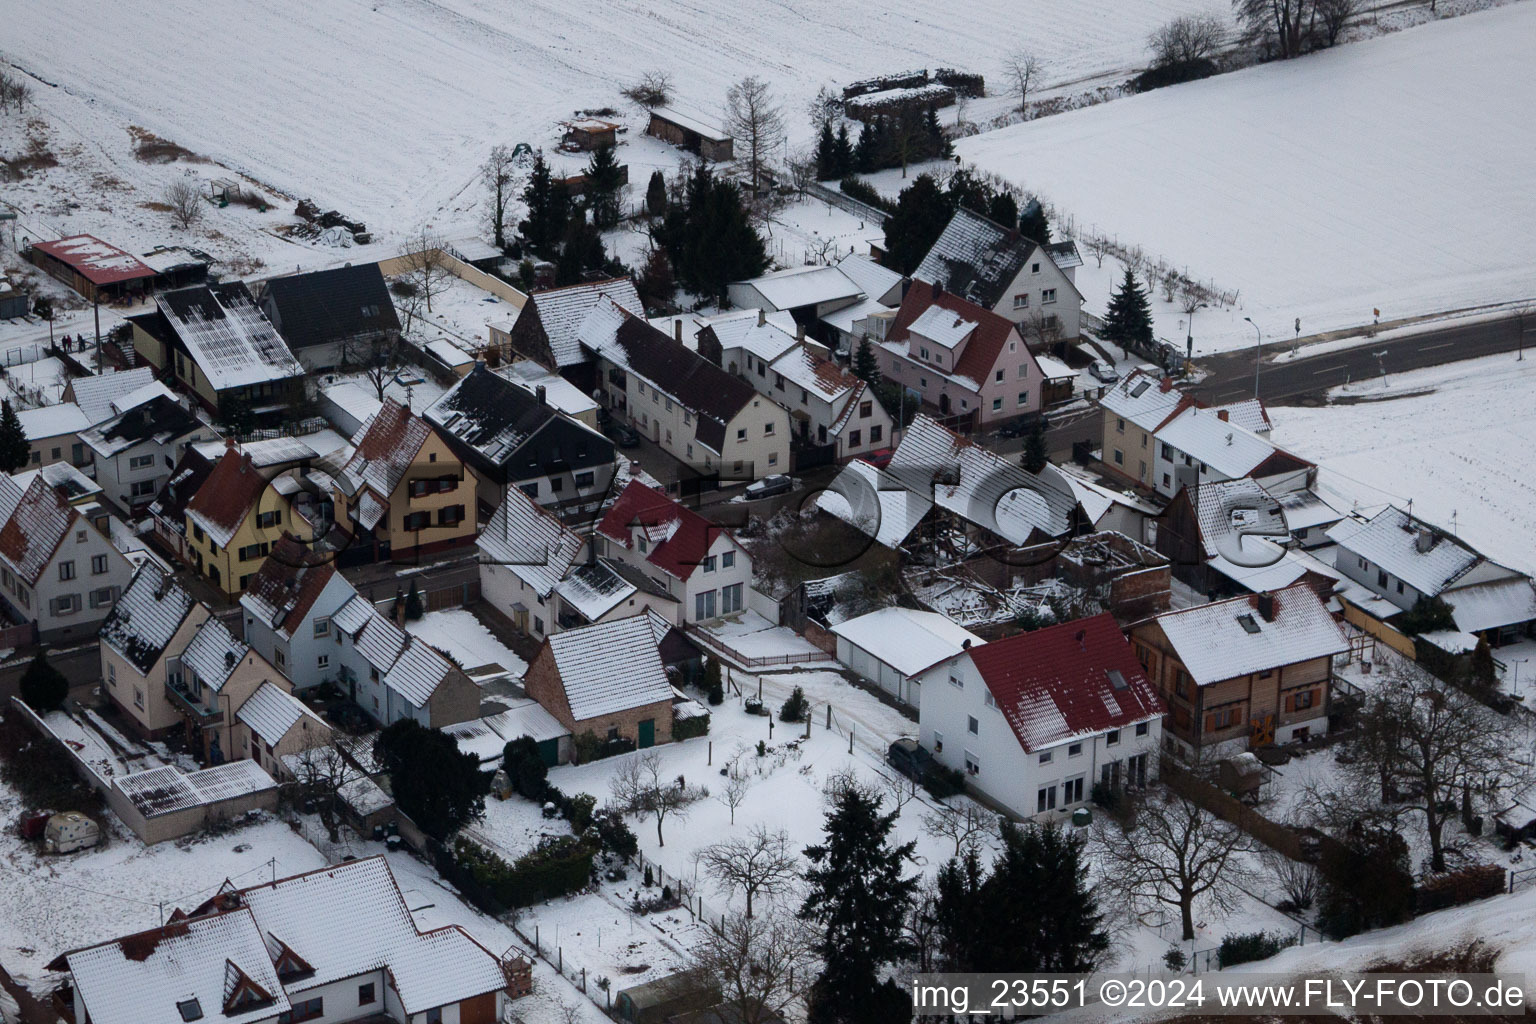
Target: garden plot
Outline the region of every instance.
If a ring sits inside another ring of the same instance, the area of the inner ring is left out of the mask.
[[[1536,31],[1536,5],[1514,4],[1289,61],[1277,62],[990,132],[957,143],[960,156],[1042,195],[1080,228],[1114,235],[1200,280],[1215,278],[1218,288],[1240,293],[1241,310],[1201,312],[1196,331],[1207,351],[1254,344],[1250,315],[1270,340],[1292,336],[1296,317],[1308,334],[1371,323],[1376,308],[1384,320],[1529,296],[1536,242],[1524,227],[1536,217],[1536,195],[1528,156],[1536,144],[1536,126],[1524,114],[1536,81],[1525,43]],[[1175,339],[1177,314],[1159,316],[1158,334]],[[1425,126],[1430,126],[1447,145],[1426,144]]]

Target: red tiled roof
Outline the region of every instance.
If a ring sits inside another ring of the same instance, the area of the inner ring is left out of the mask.
[[[632,480],[611,507],[598,527],[598,533],[628,548],[632,546],[631,527],[638,525],[646,528],[651,535],[646,560],[680,580],[687,580],[706,555],[714,539],[725,529],[707,521],[697,513],[638,481]]]
[[[1073,737],[1122,727],[1164,714],[1164,705],[1110,613],[1060,624],[969,649],[970,657],[1025,751],[1032,752]],[[1108,674],[1111,669],[1119,673],[1125,685],[1117,689]]]
[[[139,259],[108,243],[89,235],[82,234],[52,241],[34,242],[33,247],[64,263],[94,284],[101,285],[156,276],[156,271]]]
[[[39,475],[27,489],[0,531],[0,553],[28,583],[34,585],[68,531],[77,514],[60,493]]]
[[[246,593],[275,616],[279,612],[284,613],[281,622],[274,625],[291,635],[303,624],[311,608],[336,572],[334,561],[319,554],[293,538],[286,536],[272,548],[271,553],[260,569],[250,580]]]
[[[345,470],[374,488],[382,498],[390,498],[431,432],[430,426],[406,406],[388,398],[380,409],[361,430],[355,441],[356,449]]]
[[[978,325],[953,370],[954,375],[968,378],[982,385],[991,379],[992,371],[1014,325],[998,314],[975,304],[948,290],[935,297],[933,284],[913,279],[887,335],[887,341],[898,342],[907,340],[910,326],[920,315],[934,305],[952,312]]]
[[[231,444],[187,506],[187,513],[215,538],[220,547],[226,546],[267,485],[267,480],[253,467],[250,455],[237,452]]]

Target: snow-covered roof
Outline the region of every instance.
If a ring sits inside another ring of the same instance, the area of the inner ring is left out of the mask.
[[[1221,419],[1215,410],[1191,406],[1172,418],[1157,431],[1158,440],[1171,446],[1227,477],[1236,478],[1248,475],[1277,451],[1276,447],[1263,438],[1228,420]]]
[[[1239,561],[1259,560],[1257,553],[1251,559],[1240,553],[1254,548],[1261,536],[1285,540],[1289,533],[1287,521],[1278,502],[1256,482],[1246,476],[1234,480],[1204,483],[1186,492],[1194,498],[1201,539],[1207,556],[1226,555],[1237,556]]]
[[[270,1020],[291,1008],[262,933],[249,909],[239,909],[211,916],[179,921],[63,955],[73,982],[93,1024],[183,1024],[190,1020],[220,1021],[233,1024]],[[242,979],[264,996],[245,1008],[224,1008]]]
[[[1035,354],[1034,359],[1042,374],[1048,381],[1076,376],[1077,372],[1065,363],[1051,356],[1042,354]]]
[[[244,758],[186,774],[171,765],[164,765],[144,771],[116,778],[113,784],[146,819],[277,788],[277,782],[252,760]]]
[[[384,677],[383,683],[417,708],[424,708],[444,679],[454,670],[451,661],[423,640],[409,636],[401,653]]]
[[[137,571],[103,622],[99,635],[102,642],[138,668],[141,673],[147,673],[161,655],[196,603],[192,596],[153,564],[146,564]]]
[[[1339,522],[1344,515],[1309,488],[1278,493],[1270,492],[1271,496],[1279,505],[1283,512],[1287,528],[1293,532]]]
[[[1452,536],[1390,505],[1369,520],[1346,519],[1329,529],[1327,536],[1350,554],[1364,558],[1374,566],[1402,580],[1421,593],[1436,596],[1475,567],[1483,558]]]
[[[537,741],[557,739],[569,735],[569,731],[541,705],[532,699],[525,699],[492,716],[483,720],[507,742],[526,735]]]
[[[0,530],[0,558],[29,584],[36,585],[41,574],[51,561],[71,526],[78,518],[78,513],[53,486],[40,476],[32,481],[12,508]]]
[[[1454,588],[1441,595],[1451,605],[1454,619],[1459,630],[1475,632],[1536,620],[1536,584],[1526,577],[1514,577],[1503,580]]]
[[[938,613],[897,607],[886,607],[832,626],[832,632],[890,665],[903,675],[910,677],[958,654],[969,645],[983,645],[984,640]]]
[[[671,700],[671,689],[650,624],[646,616],[639,615],[553,634],[547,640],[574,720],[578,722]]]
[[[893,313],[893,309],[875,299],[865,298],[850,305],[841,307],[821,317],[820,322],[848,334],[853,333],[854,324],[872,315],[884,312]]]
[[[280,437],[254,440],[238,445],[239,455],[249,456],[251,465],[259,469],[267,469],[292,463],[318,459],[320,455],[311,445],[295,437]],[[195,444],[197,451],[211,460],[220,460],[227,448],[227,441],[212,441]]]
[[[862,295],[862,288],[835,266],[802,266],[773,272],[740,283],[753,287],[759,295],[776,310],[787,310],[833,301],[854,299]]]
[[[713,142],[721,142],[729,140],[730,136],[717,126],[684,113],[671,106],[659,106],[651,109],[652,115]]]
[[[235,669],[250,650],[249,646],[234,636],[221,619],[210,615],[199,627],[181,656],[183,667],[190,670],[198,683],[216,693],[220,691]]]
[[[388,513],[389,503],[378,498],[372,490],[364,492],[358,503],[355,513],[356,520],[364,530],[373,530],[378,523]]]
[[[354,593],[332,616],[332,623],[346,635],[353,636],[366,625],[375,613],[374,605],[360,595]]]
[[[519,489],[509,488],[503,501],[476,541],[481,563],[504,566],[542,597],[547,597],[566,574],[582,546],[581,538]]]
[[[88,428],[92,422],[78,404],[64,403],[20,411],[16,412],[28,440],[34,442],[54,437],[77,433]]]
[[[1210,567],[1253,593],[1266,592],[1285,588],[1301,579],[1313,566],[1293,553],[1268,540],[1248,540],[1244,546],[1250,549],[1254,561],[1262,561],[1266,564],[1254,566],[1236,564],[1218,553],[1207,561]]]
[[[1199,686],[1323,657],[1330,657],[1348,650],[1348,640],[1316,594],[1304,584],[1296,584],[1274,593],[1272,619],[1261,614],[1262,595],[1247,595],[1159,615],[1155,618],[1182,663]]]
[[[70,463],[62,461],[15,473],[10,478],[19,489],[0,499],[0,521],[14,508],[14,503],[36,478],[41,478],[50,486],[60,491],[72,505],[80,506],[101,494],[103,489],[99,484]]]
[[[216,391],[301,377],[305,371],[241,282],[213,287],[196,286],[163,293],[156,299],[161,313]]]
[[[786,311],[764,311],[744,310],[710,317],[701,326],[709,327],[721,344],[722,354],[734,349],[740,349],[765,362],[772,362],[796,345],[798,329],[792,315]],[[689,338],[690,347],[696,347]]]
[[[900,274],[875,262],[866,255],[855,253],[850,253],[837,261],[836,268],[853,282],[869,300],[878,300],[889,295],[899,302],[899,287],[903,279]]]
[[[589,313],[606,297],[622,310],[643,315],[644,307],[631,278],[626,277],[574,285],[531,294],[524,308],[525,312],[532,306],[547,337],[557,365],[563,367],[583,363],[586,358],[582,345],[581,331]]]
[[[383,402],[374,394],[355,382],[344,381],[321,388],[322,396],[355,420],[358,425],[365,423],[382,408]],[[343,431],[350,434],[356,427],[349,429],[342,425]]]
[[[550,372],[539,364],[530,360],[520,360],[509,365],[505,365],[493,371],[530,393],[536,393],[537,388],[544,388],[546,402],[552,407],[573,417],[596,410],[599,406],[595,399],[561,376]]]
[[[933,304],[911,322],[909,330],[934,343],[948,349],[953,349],[970,336],[979,325],[974,321],[969,320],[952,311]]]
[[[187,410],[157,381],[133,394],[144,398],[138,405],[113,404],[118,413],[79,433],[79,437],[97,456],[108,459],[146,442],[162,447],[205,431],[208,435],[214,432]],[[145,454],[154,456],[160,453],[152,451]]]
[[[32,246],[67,264],[93,283],[99,285],[156,276],[155,270],[138,258],[115,246],[89,235],[82,234],[51,241],[34,242]]]
[[[318,734],[329,733],[329,727],[300,700],[273,682],[266,681],[242,704],[236,714],[237,720],[247,725],[267,744],[275,744],[299,722],[305,719]]]
[[[1256,434],[1267,435],[1271,431],[1272,426],[1262,401],[1254,398],[1238,402],[1214,407],[1213,412],[1227,412],[1230,421]]]
[[[853,460],[845,466],[827,489],[818,496],[817,504],[820,509],[856,527],[885,547],[895,549],[901,545],[932,507],[932,501],[920,493],[909,489],[895,477],[862,460]]]
[[[376,856],[337,865],[215,898],[248,906],[263,933],[280,941],[315,971],[301,983],[306,992],[330,983],[381,970],[386,971],[407,1015],[416,1015],[506,986],[497,958],[456,925],[420,932],[384,857]]]
[[[1149,432],[1154,431],[1176,411],[1185,396],[1170,384],[1164,388],[1164,381],[1154,374],[1138,369],[1128,374],[1105,392],[1099,403],[1103,408]]]
[[[420,416],[413,414],[409,408],[391,398],[386,400],[378,412],[363,426],[352,440],[355,450],[344,467],[344,472],[372,488],[379,497],[386,499],[392,496],[431,433],[431,426]]]
[[[600,559],[591,563],[576,567],[554,588],[560,597],[590,622],[598,620],[637,591],[636,585],[619,573],[609,560]]]
[[[76,403],[82,409],[90,423],[98,423],[113,415],[112,402],[139,389],[155,380],[154,367],[145,366],[117,372],[76,378],[71,381],[70,387]]]
[[[816,354],[800,344],[770,363],[771,370],[820,399],[834,405],[865,383],[831,360]]]
[[[1071,495],[1051,486],[1002,457],[950,431],[924,413],[913,419],[885,471],[918,494],[931,494],[935,504],[1013,544],[1027,543],[1036,531],[1056,538],[1072,530],[1076,503]]]

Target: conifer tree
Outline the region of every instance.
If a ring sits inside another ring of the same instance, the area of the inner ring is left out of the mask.
[[[971,969],[978,971],[1068,972],[1087,973],[1096,970],[1110,944],[1093,889],[1085,884],[1082,861],[1083,839],[1066,833],[1056,824],[1018,826],[1004,821],[1001,827],[1003,851],[981,888],[980,901],[986,919],[983,930],[985,953]]]
[[[594,151],[586,169],[584,190],[593,225],[600,229],[610,228],[617,224],[621,215],[621,190],[623,186],[623,170],[617,162],[613,146],[605,146]]]
[[[660,217],[665,215],[667,208],[668,200],[665,179],[662,171],[658,169],[653,172],[649,180],[646,193],[646,212],[653,217]]]
[[[1119,346],[1128,359],[1131,348],[1148,349],[1154,340],[1150,304],[1133,270],[1127,266],[1122,282],[1110,298],[1101,334],[1103,339]]]
[[[867,173],[876,169],[876,139],[875,132],[872,122],[867,121],[862,123],[854,154],[854,169],[862,173]]]
[[[69,684],[65,676],[47,660],[43,652],[39,650],[20,680],[19,689],[22,700],[36,712],[45,713],[62,707],[68,695]]]
[[[530,246],[541,255],[548,255],[561,240],[564,234],[569,207],[569,197],[563,185],[555,182],[547,163],[540,152],[536,156],[528,183],[521,196],[528,209],[528,217],[520,224],[520,230]]]
[[[930,175],[922,174],[900,193],[896,207],[885,223],[886,263],[898,273],[909,274],[914,271],[950,220],[954,207]]]
[[[912,955],[914,948],[903,926],[920,877],[904,877],[904,865],[916,846],[913,842],[893,848],[888,840],[897,814],[880,814],[881,798],[852,785],[839,790],[826,817],[824,843],[806,848],[808,893],[799,916],[820,925],[821,935],[813,948],[826,965],[812,988],[809,1019],[814,1023],[906,1019],[911,1007],[900,990],[878,981],[882,968]]]
[[[1012,227],[1019,219],[1017,203],[1011,194],[1004,192],[1000,192],[993,196],[989,204],[987,215],[993,222],[1006,228]]]
[[[834,147],[834,159],[835,177],[840,179],[855,171],[855,157],[847,125],[845,122],[839,126]]]
[[[1031,199],[1026,205],[1019,218],[1019,229],[1022,236],[1042,245],[1051,243],[1051,229],[1043,208],[1037,199]]]
[[[871,385],[879,383],[881,376],[877,359],[873,351],[872,341],[866,336],[861,339],[855,354],[854,365],[854,373],[860,379]]]
[[[823,181],[839,177],[836,161],[836,143],[830,121],[824,121],[821,128],[816,153],[816,169],[817,179]]]
[[[1039,474],[1050,461],[1043,417],[1037,417],[1031,424],[1027,433],[1021,457],[1021,464],[1028,472]]]
[[[23,426],[10,400],[6,398],[0,405],[0,469],[7,473],[14,473],[24,468],[30,460],[30,446]]]

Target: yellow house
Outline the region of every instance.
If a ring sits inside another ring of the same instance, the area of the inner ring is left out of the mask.
[[[338,476],[334,501],[337,523],[345,522],[343,515],[356,525],[352,532],[354,545],[372,546],[376,558],[424,554],[474,542],[477,530],[476,517],[468,514],[473,508],[479,478],[424,419],[390,398],[354,437],[354,451]]]
[[[288,533],[305,542],[314,540],[314,529],[303,517],[295,516],[289,499],[254,465],[250,454],[236,452],[233,440],[227,443],[225,453],[186,507],[187,554],[198,571],[234,600],[244,591],[251,577],[258,571],[273,546]]]

